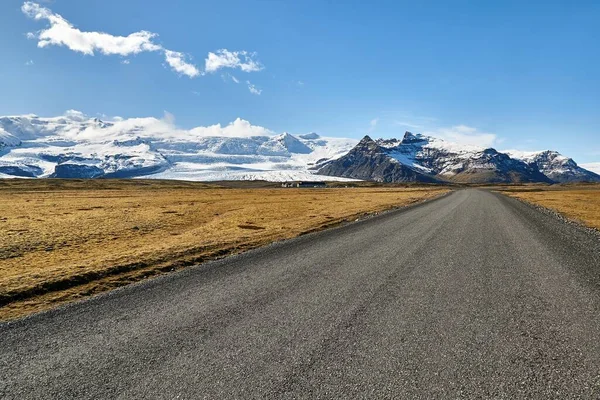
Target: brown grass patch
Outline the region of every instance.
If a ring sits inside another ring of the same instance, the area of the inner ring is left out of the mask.
[[[446,188],[371,188],[295,189],[270,188],[256,189],[233,189],[198,183],[182,182],[97,180],[93,181],[62,180],[0,181],[0,319],[9,319],[51,307],[57,304],[114,288],[143,278],[260,246],[273,241],[290,238],[330,226],[345,220],[352,220],[361,214],[376,212],[424,200],[447,192]]]
[[[563,215],[568,218],[593,228],[600,229],[600,185],[587,184],[583,185],[564,185],[542,186],[516,187],[506,187],[500,189],[503,193],[513,197],[551,209]]]

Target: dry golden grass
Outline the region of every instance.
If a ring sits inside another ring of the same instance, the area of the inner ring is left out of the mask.
[[[502,192],[509,195],[553,210],[560,213],[568,218],[593,228],[600,229],[600,185],[596,184],[588,184],[584,185],[569,185],[535,186],[509,187],[501,189]]]
[[[447,192],[446,188],[429,188],[235,189],[183,182],[135,181],[0,181],[0,319],[10,319],[129,283],[156,274],[258,246],[329,226],[365,213],[376,212],[420,201]]]

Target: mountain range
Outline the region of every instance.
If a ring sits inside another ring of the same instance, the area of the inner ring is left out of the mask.
[[[528,152],[500,152],[492,148],[486,148],[453,144],[437,138],[406,132],[401,140],[393,139],[382,139],[374,140],[367,135],[351,150],[344,156],[327,162],[318,169],[318,174],[385,182],[447,182],[470,183],[533,183],[600,182],[600,176],[577,165],[573,160],[554,151]]]
[[[109,121],[87,117],[77,112],[71,112],[64,116],[47,118],[30,115],[0,117],[0,178],[17,177],[34,178],[39,177],[62,178],[145,178],[199,180],[266,180],[275,181],[298,180],[347,180],[343,178],[318,176],[308,168],[344,155],[356,144],[356,140],[321,136],[315,133],[294,136],[288,133],[277,134],[239,119],[224,127],[219,125],[184,130],[176,129],[167,121],[154,118],[117,119]]]
[[[312,133],[301,135],[277,134],[239,119],[224,128],[219,125],[184,130],[176,129],[168,121],[152,118],[110,119],[90,118],[78,112],[70,112],[63,116],[47,118],[30,115],[0,117],[0,178],[18,177],[91,178],[146,178],[200,180],[265,180],[276,181],[299,180],[370,180],[382,182],[456,182],[467,183],[574,182],[587,181],[600,182],[600,176],[577,165],[573,160],[554,151],[530,152],[506,151],[454,144],[437,138],[406,132],[402,139],[372,139],[367,135],[361,140],[325,137]]]

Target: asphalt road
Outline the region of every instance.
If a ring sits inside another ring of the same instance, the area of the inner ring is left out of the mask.
[[[600,398],[600,240],[593,235],[505,196],[479,190],[463,190],[426,204],[278,244],[138,284],[47,313],[0,326],[0,399],[50,398],[130,399],[137,398],[185,399],[206,398],[545,398]]]

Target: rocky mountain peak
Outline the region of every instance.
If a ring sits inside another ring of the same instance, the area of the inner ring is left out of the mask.
[[[372,152],[376,152],[381,150],[381,148],[369,135],[365,135],[356,146],[353,150],[362,151]]]
[[[483,148],[447,142],[442,139],[406,132],[401,141],[394,139],[379,139],[375,141],[368,136],[364,137],[357,146],[345,156],[328,164],[322,171],[323,174],[329,175],[386,181],[407,181],[414,180],[424,182],[435,180],[458,182],[478,183],[543,182],[551,183],[555,178],[538,166],[510,156],[493,148]],[[562,157],[549,154],[548,158],[558,161]]]
[[[402,143],[403,142],[405,144],[409,144],[427,141],[428,137],[421,134],[413,134],[412,132],[406,131],[403,137]]]
[[[538,169],[542,173],[553,181],[562,183],[571,182],[579,182],[583,181],[590,182],[600,182],[600,175],[594,173],[578,166],[574,160],[561,154],[557,151],[549,150],[533,152],[528,152],[512,151],[510,150],[506,152],[512,157],[520,160]]]

